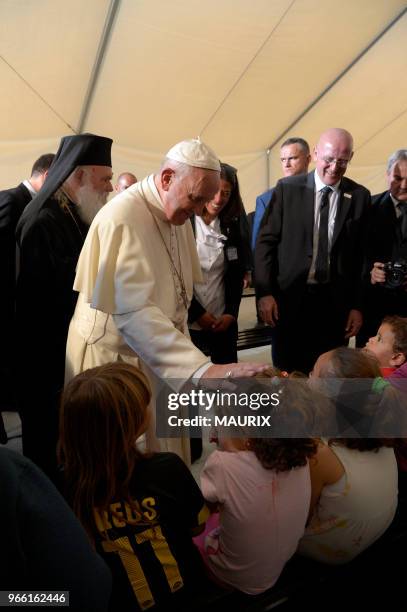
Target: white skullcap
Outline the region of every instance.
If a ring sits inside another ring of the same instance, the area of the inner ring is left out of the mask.
[[[213,150],[199,139],[191,139],[182,141],[173,146],[166,155],[166,158],[183,163],[189,166],[213,170],[220,172],[221,169],[219,159]]]

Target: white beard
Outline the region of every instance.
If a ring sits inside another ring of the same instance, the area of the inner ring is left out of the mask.
[[[84,223],[90,225],[97,213],[106,203],[108,195],[107,193],[100,193],[94,190],[92,186],[85,184],[80,187],[76,194],[76,201],[78,214]]]

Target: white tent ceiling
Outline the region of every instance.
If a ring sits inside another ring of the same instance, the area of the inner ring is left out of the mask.
[[[36,156],[56,149],[61,136],[76,131],[89,131],[114,138],[113,171],[133,170],[139,177],[155,169],[164,152],[178,140],[200,134],[217,152],[222,159],[237,165],[247,210],[253,209],[255,196],[280,176],[279,145],[288,136],[303,136],[313,145],[323,129],[336,126],[348,128],[355,137],[355,155],[348,174],[375,192],[385,189],[384,176],[386,159],[394,149],[407,146],[407,2],[398,0],[160,0],[0,0],[0,77],[3,91],[0,97],[0,188],[12,186],[26,177]]]

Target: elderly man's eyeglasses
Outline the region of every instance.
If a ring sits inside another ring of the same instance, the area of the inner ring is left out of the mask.
[[[325,156],[321,158],[326,164],[331,165],[335,164],[338,166],[343,168],[347,166],[350,161],[350,159],[339,159]]]

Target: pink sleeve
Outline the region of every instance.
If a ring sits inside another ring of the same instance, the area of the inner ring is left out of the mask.
[[[205,499],[210,502],[224,503],[224,471],[222,459],[223,452],[219,451],[214,451],[208,458],[201,473],[201,489]]]

